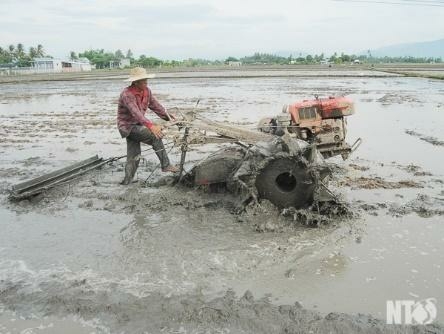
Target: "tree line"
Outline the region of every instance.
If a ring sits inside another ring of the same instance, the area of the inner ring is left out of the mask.
[[[110,68],[112,63],[118,63],[123,59],[128,59],[131,66],[139,66],[148,68],[159,67],[171,67],[182,66],[186,67],[209,66],[231,64],[236,62],[247,65],[259,65],[317,64],[321,63],[340,64],[357,61],[368,64],[387,63],[442,63],[442,58],[422,57],[373,57],[369,49],[365,55],[346,54],[344,53],[339,54],[335,52],[333,55],[326,57],[323,53],[311,55],[291,55],[287,57],[266,53],[261,53],[257,52],[250,56],[238,58],[231,56],[223,60],[212,60],[191,58],[184,60],[164,60],[151,56],[141,55],[137,58],[134,57],[133,53],[130,49],[125,52],[119,49],[113,52],[102,49],[91,49],[78,53],[71,51],[69,57],[72,60],[88,59],[90,63],[101,69]],[[27,49],[21,42],[16,45],[12,44],[6,47],[0,47],[0,66],[28,67],[35,58],[44,57],[53,58],[46,54],[42,45],[32,46]]]
[[[197,66],[223,64],[223,61],[214,61],[202,59],[192,59],[192,58],[184,60],[164,60],[151,56],[141,55],[137,58],[134,57],[132,52],[129,48],[125,53],[119,49],[114,52],[106,51],[103,49],[97,49],[95,50],[88,50],[77,54],[73,51],[71,51],[71,59],[75,60],[81,57],[86,58],[99,69],[109,68],[111,63],[118,62],[123,59],[129,59],[130,63],[130,66],[139,66],[148,68],[151,67],[167,67],[186,66],[193,67]]]
[[[31,46],[26,50],[25,46],[21,42],[16,45],[12,44],[6,47],[0,47],[0,64],[12,66],[27,67],[31,65],[31,61],[36,58],[45,56],[45,52],[43,47],[40,43],[36,46]]]
[[[79,56],[87,58],[98,68],[105,68],[109,67],[110,62],[120,60],[125,58],[130,59],[130,66],[153,67],[168,67],[181,66],[190,67],[214,65],[222,65],[237,62],[247,65],[274,65],[279,64],[283,65],[294,64],[317,64],[321,63],[342,64],[353,62],[357,60],[361,63],[373,64],[380,63],[442,63],[442,58],[424,57],[375,57],[371,55],[370,51],[365,55],[346,54],[344,53],[339,54],[335,52],[332,56],[326,57],[324,53],[312,55],[302,55],[285,57],[266,53],[255,53],[251,56],[247,56],[239,58],[230,56],[224,60],[212,60],[191,58],[184,60],[163,60],[150,56],[141,55],[139,58],[134,58],[131,50],[126,51],[126,56],[120,49],[114,52],[106,52],[102,49],[100,50],[90,50],[79,54]]]
[[[378,63],[442,63],[442,58],[424,57],[411,57],[407,56],[403,57],[378,57],[372,56],[369,50],[366,55],[358,55],[341,53],[339,56],[336,52],[327,58],[324,53],[312,55],[310,54],[304,56],[300,54],[296,56],[291,55],[287,57],[264,53],[256,53],[253,55],[240,58],[228,57],[225,61],[225,63],[235,62],[239,62],[243,64],[248,64],[252,65],[257,64],[265,64],[269,65],[276,64],[318,64],[324,62],[334,64],[340,64],[353,62],[357,60],[361,63],[373,64]]]

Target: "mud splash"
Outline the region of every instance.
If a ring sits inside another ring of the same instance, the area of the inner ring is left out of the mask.
[[[357,214],[346,204],[338,201],[319,203],[304,209],[297,209],[293,207],[283,209],[279,209],[266,199],[259,202],[248,205],[237,219],[241,222],[246,222],[253,227],[256,232],[275,232],[284,233],[299,226],[316,227],[320,227],[324,225],[332,225],[348,219],[357,218]]]
[[[402,205],[391,204],[389,208],[389,213],[395,216],[402,216],[407,215],[412,213],[416,213],[419,217],[428,218],[436,215],[440,216],[444,215],[444,199],[423,194],[418,194],[416,198]]]

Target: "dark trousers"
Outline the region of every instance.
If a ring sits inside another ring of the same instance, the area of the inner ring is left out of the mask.
[[[156,137],[149,129],[144,126],[135,125],[130,133],[126,138],[127,144],[127,160],[125,168],[125,181],[130,182],[133,178],[139,165],[141,150],[141,142],[152,146],[152,147],[159,159],[162,168],[167,168],[170,164],[167,153],[165,150],[162,140]]]

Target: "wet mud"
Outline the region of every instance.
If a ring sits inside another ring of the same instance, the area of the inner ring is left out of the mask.
[[[443,158],[440,145],[433,145],[404,131],[412,128],[441,142],[442,102],[442,82],[394,77],[310,77],[294,79],[289,77],[269,76],[259,80],[252,78],[165,78],[151,83],[152,90],[166,106],[191,110],[197,97],[202,98],[198,112],[207,118],[253,128],[259,118],[278,113],[283,104],[310,97],[315,93],[328,95],[347,94],[356,101],[356,114],[348,118],[349,143],[362,136],[363,144],[348,161],[332,158],[328,161],[333,171],[328,186],[339,201],[322,207],[314,206],[304,210],[278,209],[265,199],[239,210],[239,198],[221,189],[192,188],[172,185],[174,178],[159,172],[155,155],[146,147],[134,184],[124,187],[119,185],[124,173],[124,160],[120,160],[71,182],[18,204],[7,201],[8,190],[12,185],[97,154],[106,157],[125,155],[126,146],[115,128],[116,97],[125,84],[117,80],[24,83],[3,85],[0,95],[0,223],[0,332],[18,333],[28,325],[46,334],[61,328],[74,333],[197,333],[201,332],[224,333],[443,333],[444,290],[442,284],[444,255],[444,191]],[[387,300],[422,300],[430,297],[438,299],[436,324],[426,326],[402,327],[385,324]],[[219,144],[192,147],[187,157],[186,170],[220,148]],[[173,162],[179,162],[180,150],[167,138],[165,144]]]
[[[413,136],[417,137],[422,140],[433,145],[438,146],[444,146],[444,141],[438,140],[437,138],[430,136],[426,136],[422,134],[416,132],[412,130],[406,130],[405,132],[410,135]]]
[[[15,306],[20,297],[28,306],[24,313],[35,312],[36,306],[42,314],[77,314],[87,323],[92,323],[99,316],[101,320],[96,322],[94,326],[99,327],[104,322],[111,325],[115,332],[150,333],[232,333],[252,332],[265,334],[272,333],[378,333],[439,333],[440,328],[434,325],[422,326],[388,326],[380,320],[364,315],[352,316],[345,314],[332,312],[324,316],[317,312],[305,309],[298,301],[291,305],[274,305],[268,296],[257,300],[251,292],[247,291],[239,298],[231,289],[219,297],[207,301],[203,295],[166,296],[156,292],[142,298],[119,292],[112,295],[108,291],[95,292],[87,279],[70,281],[62,284],[54,277],[50,289],[45,285],[41,287],[45,294],[30,295],[22,292],[24,287],[17,285],[8,286],[2,293],[2,299],[10,305]]]
[[[362,177],[350,178],[348,177],[342,180],[339,184],[341,186],[345,186],[353,188],[366,189],[388,189],[411,188],[423,188],[422,185],[414,181],[409,180],[393,181],[388,181],[383,179],[379,177],[369,178],[360,176]]]

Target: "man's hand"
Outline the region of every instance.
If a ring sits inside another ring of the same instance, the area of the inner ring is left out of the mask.
[[[162,131],[162,127],[158,125],[153,125],[150,130],[151,130],[151,132],[157,137],[155,138],[162,139],[164,135]]]

